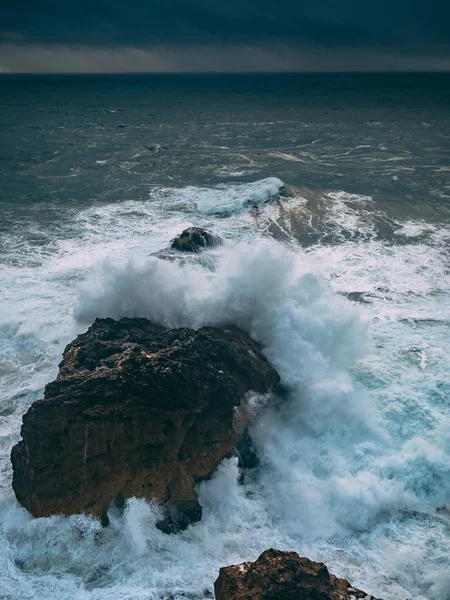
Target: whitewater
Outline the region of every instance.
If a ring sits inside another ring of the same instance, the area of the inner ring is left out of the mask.
[[[450,229],[421,219],[394,217],[374,209],[371,197],[337,191],[308,196],[297,189],[287,197],[277,195],[284,184],[276,176],[244,184],[222,183],[212,187],[151,187],[146,199],[73,207],[56,219],[43,220],[28,231],[13,227],[4,234],[1,271],[0,358],[0,598],[10,600],[197,599],[211,597],[220,566],[253,560],[268,547],[290,550],[326,563],[331,571],[385,600],[450,600],[450,380],[448,248]],[[211,479],[198,485],[203,520],[177,535],[166,535],[154,527],[161,509],[154,502],[131,499],[123,514],[111,510],[109,527],[83,515],[34,519],[16,502],[11,487],[10,449],[19,439],[22,414],[56,375],[64,346],[98,317],[143,316],[170,327],[237,324],[255,338],[280,375],[287,394],[282,399],[253,397],[248,400],[253,414],[251,433],[261,460],[260,467],[247,472],[242,486],[236,459],[224,460]],[[194,257],[175,257],[164,251],[173,237],[191,225],[204,227],[225,238],[224,245]],[[390,236],[380,235],[380,224],[389,225]]]

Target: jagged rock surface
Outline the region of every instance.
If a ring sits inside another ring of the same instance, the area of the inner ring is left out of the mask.
[[[196,227],[191,227],[186,229],[178,236],[171,241],[171,248],[180,251],[185,252],[198,253],[203,249],[209,247],[214,247],[222,244],[222,239],[218,236],[209,232],[204,229]]]
[[[316,563],[300,556],[294,552],[285,552],[273,549],[269,549],[261,554],[255,562],[248,562],[237,565],[221,568],[218,579],[214,583],[216,600],[354,600],[361,598],[368,600],[378,600],[360,590],[353,588],[347,580],[338,578],[330,574],[326,566],[322,563]]]
[[[132,497],[156,498],[165,503],[167,518],[160,526],[168,532],[201,518],[201,510],[194,487],[195,482],[209,474],[233,447],[248,421],[248,414],[239,406],[247,391],[268,392],[280,379],[249,335],[236,328],[168,329],[141,318],[125,318],[118,321],[111,319],[97,319],[87,332],[77,337],[65,350],[57,379],[46,386],[44,398],[35,402],[23,417],[22,440],[12,449],[13,487],[18,499],[35,517],[85,512],[103,516],[111,502]]]

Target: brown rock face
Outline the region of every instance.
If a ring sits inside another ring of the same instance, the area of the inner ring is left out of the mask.
[[[179,251],[186,252],[197,253],[208,247],[214,247],[222,244],[222,239],[218,236],[198,227],[190,227],[185,230],[178,236],[171,241],[171,248]]]
[[[36,517],[84,512],[103,516],[111,502],[132,497],[156,498],[165,503],[168,517],[161,527],[169,531],[201,518],[201,510],[194,487],[196,481],[208,475],[234,446],[249,418],[239,406],[247,391],[268,392],[280,377],[266,360],[253,340],[238,328],[166,329],[145,319],[125,318],[118,321],[111,319],[97,319],[87,332],[77,337],[65,350],[57,379],[46,386],[44,399],[34,403],[23,417],[22,440],[12,449],[13,487],[18,500]]]
[[[261,554],[255,562],[249,562],[238,565],[221,568],[219,576],[214,585],[216,600],[354,600],[359,597],[368,600],[377,600],[363,591],[354,588],[344,579],[339,579],[329,573],[327,567],[322,563],[317,563],[301,557],[296,552],[285,552],[273,549],[269,549]]]

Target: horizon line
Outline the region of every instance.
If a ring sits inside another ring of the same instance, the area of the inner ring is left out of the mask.
[[[450,69],[442,69],[414,70],[410,69],[404,70],[391,69],[385,70],[378,70],[374,69],[366,70],[340,70],[326,71],[322,70],[314,71],[310,70],[298,71],[250,71],[246,72],[240,71],[119,71],[115,72],[105,71],[92,72],[80,71],[60,71],[56,72],[48,71],[0,71],[0,77],[17,76],[87,76],[92,77],[99,76],[134,76],[139,75],[144,76],[148,75],[157,76],[173,76],[186,75],[209,76],[231,75],[236,76],[263,75],[345,75],[388,74],[450,74]]]

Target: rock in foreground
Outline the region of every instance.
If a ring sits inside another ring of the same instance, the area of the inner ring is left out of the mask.
[[[222,239],[218,236],[209,232],[204,229],[196,227],[191,227],[186,229],[178,236],[171,241],[171,248],[179,251],[197,253],[203,249],[209,247],[214,247],[222,244]]]
[[[261,554],[255,562],[249,562],[238,565],[221,568],[219,576],[214,585],[216,600],[354,600],[359,597],[368,600],[377,600],[371,596],[360,590],[353,588],[347,580],[338,578],[330,574],[326,566],[322,563],[317,563],[301,557],[296,552],[285,552],[273,549],[269,549]]]
[[[239,406],[247,391],[268,392],[280,379],[249,335],[236,328],[168,329],[140,318],[125,318],[118,321],[111,319],[97,319],[87,332],[77,337],[65,350],[57,379],[46,386],[44,399],[35,402],[24,416],[21,433],[23,439],[12,449],[13,487],[18,499],[35,517],[86,512],[96,515],[105,515],[110,503],[132,497],[157,498],[165,504],[167,517],[160,527],[169,531],[201,518],[201,510],[194,487],[195,482],[211,473],[222,459],[234,446],[249,418]]]

